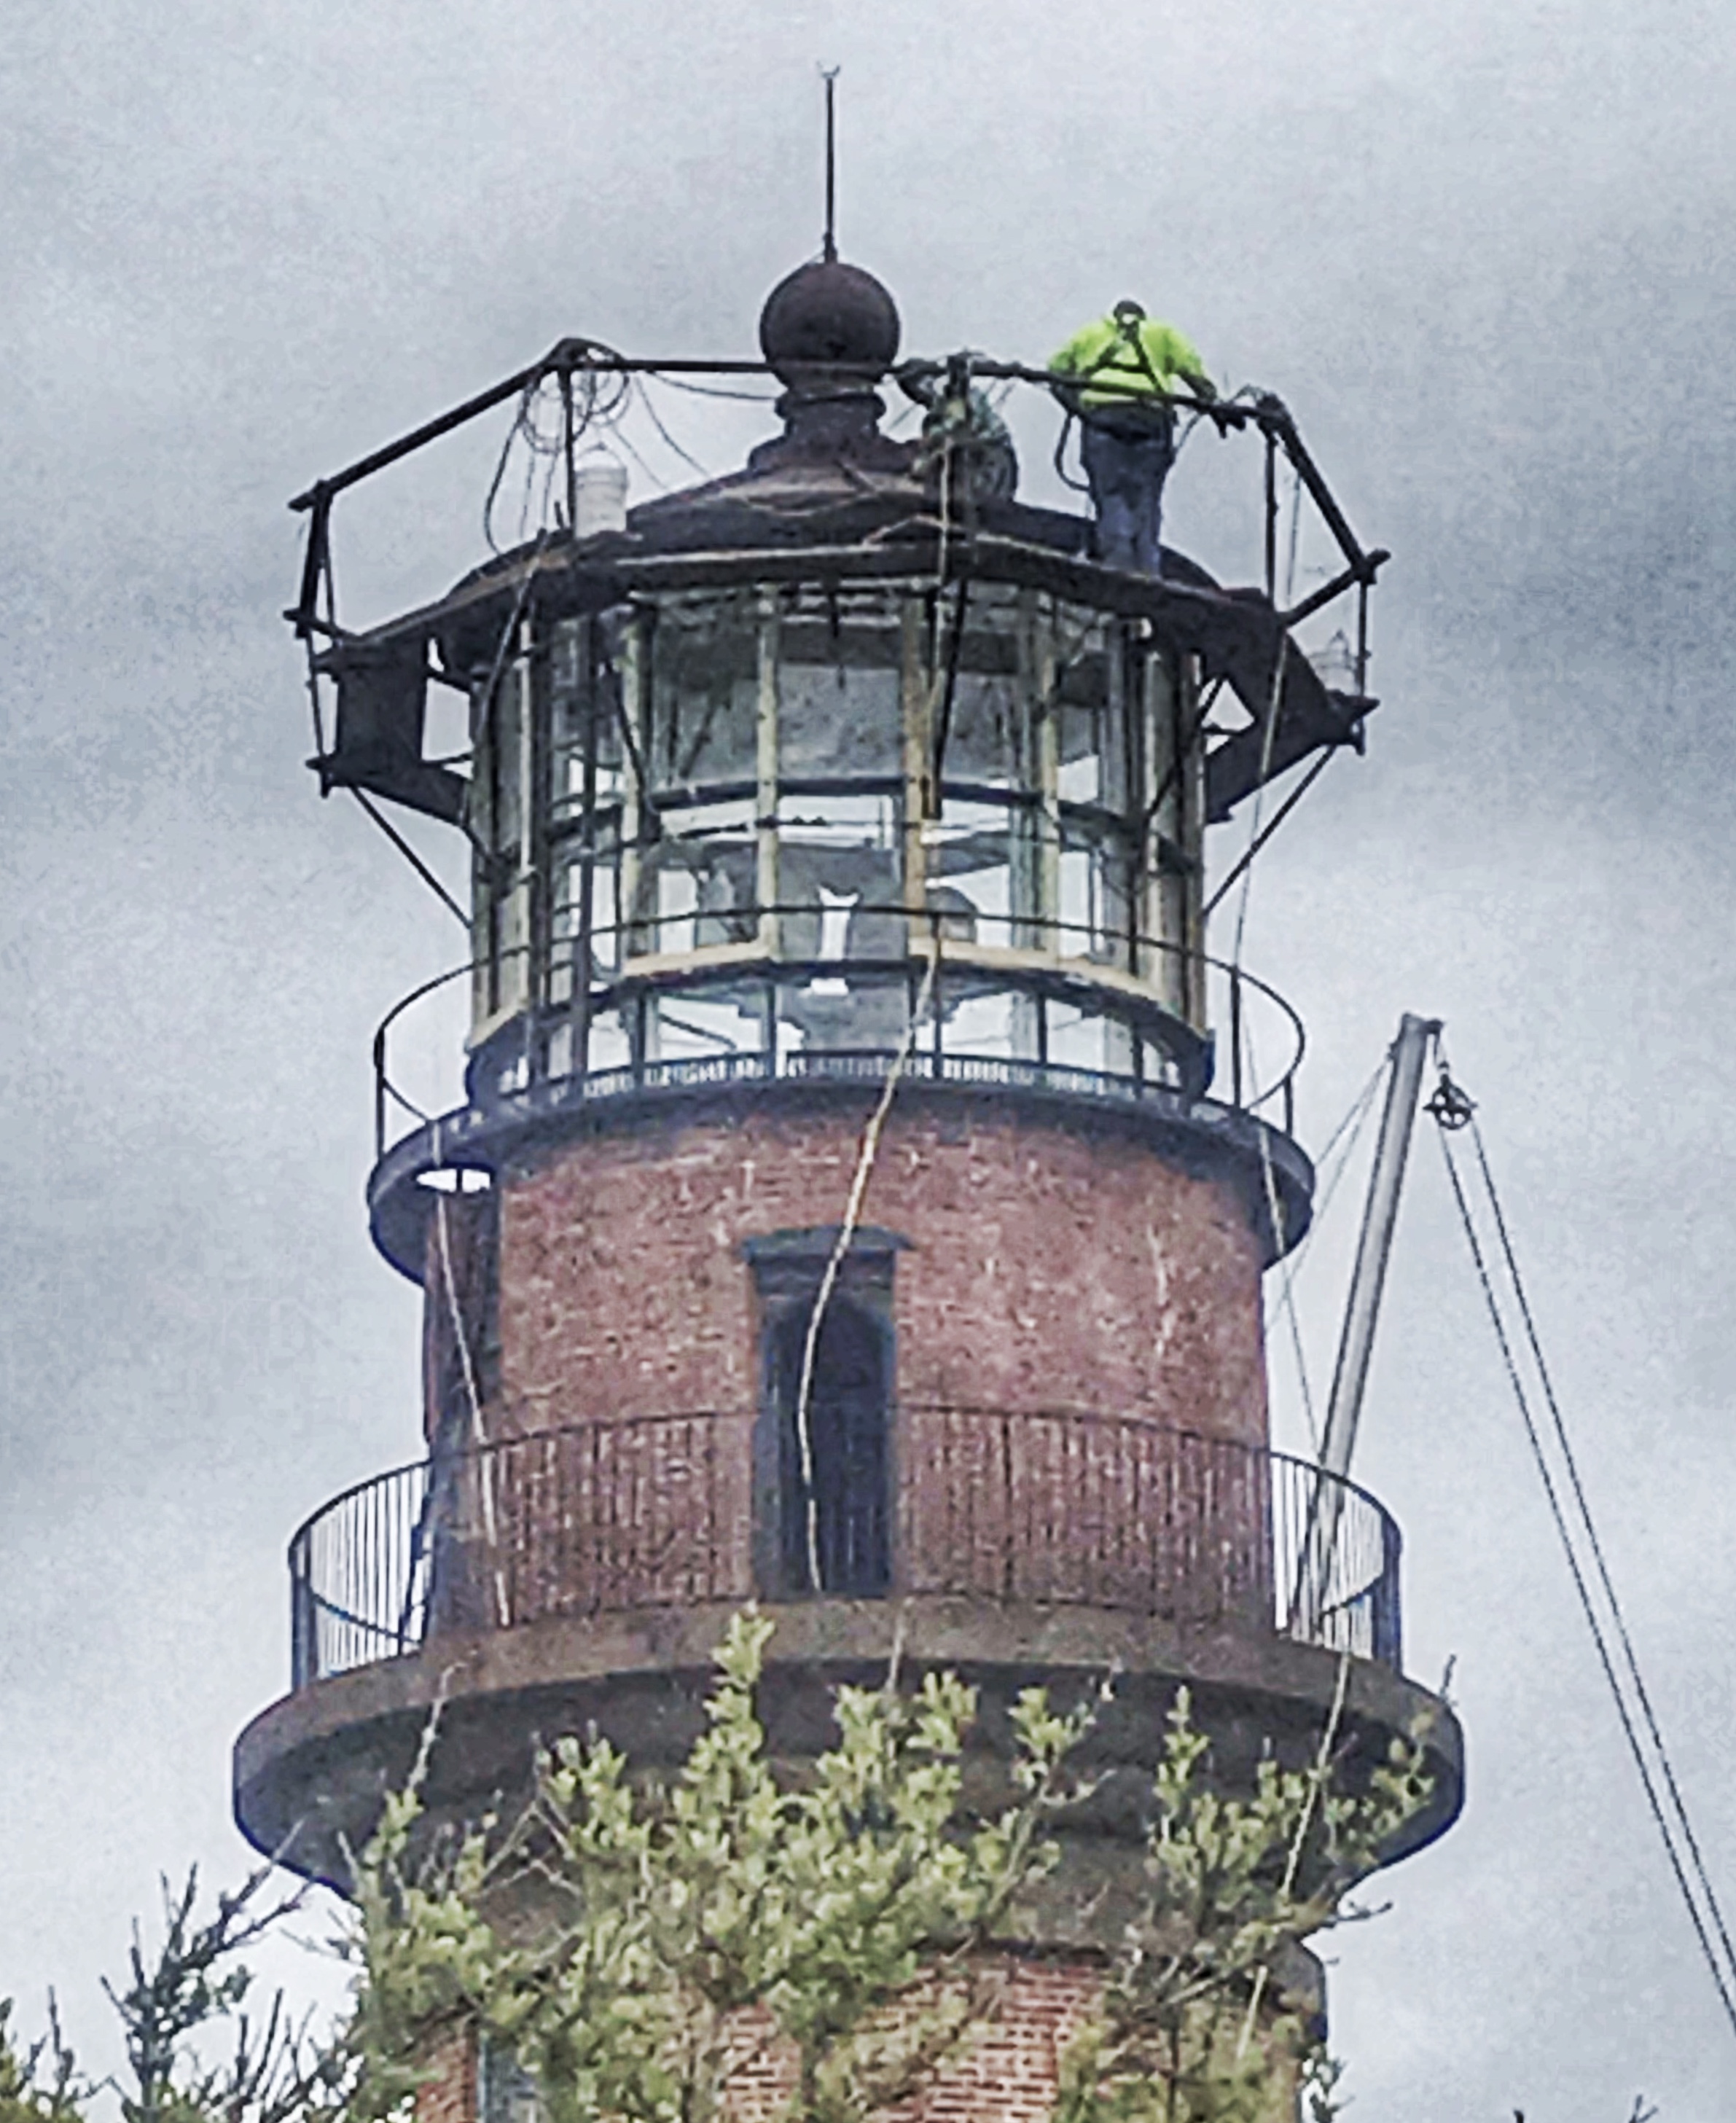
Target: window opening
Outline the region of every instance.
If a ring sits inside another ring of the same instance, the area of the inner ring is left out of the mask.
[[[818,1339],[809,1408],[819,1586],[810,1583],[807,1510],[795,1419],[804,1351],[812,1310],[812,1301],[787,1311],[774,1330],[774,1381],[779,1421],[779,1545],[784,1583],[790,1591],[873,1596],[884,1593],[891,1584],[889,1508],[889,1370],[885,1330],[870,1312],[846,1296],[833,1295]]]

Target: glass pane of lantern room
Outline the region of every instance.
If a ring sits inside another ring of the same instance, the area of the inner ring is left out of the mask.
[[[1037,914],[1035,868],[1015,856],[1015,843],[1028,833],[1039,789],[1034,743],[1033,703],[1022,640],[1029,620],[1017,593],[985,588],[963,606],[964,634],[955,649],[945,635],[959,623],[960,608],[955,602],[936,654],[950,674],[941,680],[936,742],[941,749],[942,814],[927,850],[928,904],[943,916],[943,934],[956,940],[1001,945],[1030,940],[1028,929],[1014,931],[1011,916]]]
[[[1058,794],[1063,802],[1119,807],[1126,800],[1125,733],[1119,663],[1120,635],[1117,623],[1095,615],[1066,615],[1058,630],[1055,686],[1058,726]]]
[[[655,953],[686,953],[716,944],[751,941],[756,933],[754,804],[750,796],[726,801],[661,809],[658,819],[659,837],[642,852],[640,879],[645,949]]]
[[[945,940],[1006,947],[1013,942],[1010,829],[1016,815],[1009,805],[947,797],[938,830],[931,834],[927,850],[927,905],[941,919],[941,932]]]
[[[652,677],[644,761],[651,812],[640,827],[634,907],[636,952],[684,952],[752,935],[755,895],[754,807],[759,623],[757,599],[742,593],[727,597],[669,600],[659,609],[653,633]]]
[[[901,963],[906,947],[899,830],[903,764],[902,637],[896,595],[878,589],[828,594],[809,588],[796,592],[777,619],[778,901],[781,957],[818,966],[813,978],[778,985],[778,1012],[791,1037],[807,1047],[877,1048],[895,1035],[890,1026],[903,1006],[901,982],[862,969],[846,978],[841,961]]]
[[[965,609],[964,640],[959,643],[946,721],[944,780],[1011,790],[1029,789],[1035,785],[1030,762],[1029,719],[1021,696],[1029,691],[1021,672],[1020,612],[1005,594],[984,590]],[[950,641],[943,640],[938,652],[943,668],[953,659]],[[945,626],[946,633],[956,621],[955,610]]]
[[[901,635],[898,607],[891,593],[877,590],[826,595],[813,589],[798,592],[778,620],[779,719],[778,769],[781,781],[843,779],[894,783],[902,774]]]
[[[766,1015],[763,987],[736,982],[661,994],[650,1000],[646,1010],[646,1060],[661,1064],[681,1064],[691,1072],[730,1069],[741,1057],[762,1052],[765,1043]]]
[[[778,799],[779,900],[781,907],[781,956],[800,960],[903,954],[903,928],[897,800],[888,793],[786,794]]]
[[[645,769],[653,795],[715,794],[720,797],[747,794],[755,780],[758,619],[757,599],[745,593],[730,597],[668,601],[658,609],[653,640],[650,725],[645,738]]]

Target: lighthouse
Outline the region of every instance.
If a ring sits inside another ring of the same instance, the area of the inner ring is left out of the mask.
[[[713,1652],[731,1615],[753,1600],[774,1618],[762,1704],[776,1752],[793,1770],[827,1743],[832,1689],[882,1674],[896,1629],[908,1669],[951,1668],[977,1685],[991,1755],[1019,1690],[1117,1685],[1091,1736],[1094,1793],[1063,1825],[1060,1861],[1005,1943],[1010,1987],[969,2088],[936,2090],[932,2113],[1046,2114],[1059,2028],[1089,1994],[1142,1880],[1142,1802],[1182,1686],[1226,1790],[1247,1788],[1262,1758],[1311,1761],[1335,1702],[1349,1774],[1424,1728],[1432,1796],[1391,1858],[1442,1833],[1461,1804],[1460,1736],[1450,1708],[1404,1675],[1399,1529],[1354,1483],[1271,1447],[1262,1328],[1262,1280],[1307,1231],[1314,1177],[1294,1119],[1303,1028],[1274,984],[1211,949],[1211,841],[1302,763],[1363,739],[1364,635],[1340,673],[1311,661],[1275,598],[1271,469],[1288,451],[1345,546],[1339,590],[1364,605],[1373,571],[1277,401],[1236,409],[1268,452],[1266,584],[1224,585],[1175,551],[1155,576],[1101,565],[1084,518],[1022,501],[931,409],[995,367],[974,358],[899,368],[901,320],[887,288],[829,252],[772,290],[758,327],[780,424],[733,474],[626,509],[612,462],[587,458],[587,415],[636,365],[572,340],[502,387],[306,494],[309,560],[294,618],[333,718],[313,762],[321,785],[432,818],[468,843],[468,953],[387,1014],[373,1053],[378,1142],[366,1205],[378,1252],[425,1293],[420,1428],[401,1465],[317,1508],[290,1540],[291,1685],[237,1742],[236,1815],[254,1844],[342,1889],[346,1863],[443,1704],[425,1795],[437,1818],[468,1820],[524,1781],[535,1741],[596,1727],[647,1771],[678,1762],[697,1730]],[[561,500],[535,537],[487,560],[436,601],[359,634],[338,624],[325,590],[331,511],[348,485],[459,420],[536,394],[556,410]],[[452,2123],[490,2111],[486,2060],[456,2057],[434,2107]],[[468,741],[456,757],[429,742],[433,693],[466,702]],[[888,396],[905,381],[931,408],[920,442],[888,434]],[[1288,1981],[1317,2011],[1319,1970],[1302,1954]]]

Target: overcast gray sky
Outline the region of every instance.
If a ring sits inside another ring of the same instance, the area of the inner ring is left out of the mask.
[[[1042,4],[584,5],[12,0],[0,39],[4,479],[0,1201],[0,1994],[57,1987],[83,2034],[158,1868],[241,1868],[226,1787],[233,1733],[286,1682],[285,1535],[319,1500],[415,1451],[416,1305],[365,1240],[370,1029],[395,995],[456,957],[453,925],[351,807],[317,802],[289,602],[299,528],[281,504],[304,483],[579,330],[631,349],[747,354],[761,298],[818,241],[816,61],[843,63],[843,248],[897,291],[913,349],[974,345],[1033,360],[1123,293],[1187,328],[1221,379],[1280,390],[1365,534],[1396,555],[1379,598],[1369,756],[1335,765],[1258,874],[1247,955],[1307,1013],[1314,1045],[1302,1132],[1319,1143],[1409,1008],[1445,1017],[1458,1071],[1478,1098],[1635,1633],[1715,1877],[1736,1902],[1736,1742],[1729,1682],[1733,1457],[1731,787],[1733,48],[1727,16],[1696,4]],[[1432,1142],[1420,1142],[1358,1470],[1405,1526],[1410,1666],[1431,1681],[1456,1652],[1471,1797],[1452,1835],[1392,1877],[1393,1911],[1339,1949],[1334,2023],[1363,2117],[1615,2123],[1641,2088],[1677,2123],[1732,2112],[1736,2056],[1645,1816],[1481,1320]],[[341,521],[340,560],[358,617],[433,592],[477,556],[485,436]],[[1252,546],[1253,461],[1201,436],[1172,487],[1171,536],[1232,574]],[[1327,1365],[1344,1242],[1328,1233],[1302,1282],[1318,1370]],[[680,438],[720,470],[753,423],[679,404]]]

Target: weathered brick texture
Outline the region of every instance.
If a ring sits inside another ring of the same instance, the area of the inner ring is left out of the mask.
[[[929,2082],[917,2098],[884,2113],[892,2123],[1042,2123],[1051,2113],[1057,2090],[1058,2060],[1078,2022],[1095,1999],[1101,1977],[1095,1966],[1059,1960],[1026,1960],[1010,1956],[987,1971],[986,1995],[994,1998],[993,2016]],[[784,2110],[794,2079],[793,2055],[774,2036],[768,2018],[758,2012],[743,2015],[724,2108],[734,2123],[769,2123]],[[416,2123],[477,2123],[478,2079],[473,2043],[454,2041],[434,2060],[433,2074],[416,2096]]]
[[[1060,2064],[1072,2037],[1097,2003],[1102,1980],[1101,1964],[1078,1957],[984,1956],[975,1966],[984,2017],[909,2100],[880,2111],[886,2123],[1049,2123],[1058,2090]],[[768,2015],[758,2008],[741,2014],[735,2024],[722,2111],[734,2123],[772,2123],[784,2113],[795,2081],[794,2050],[777,2037]],[[478,2077],[473,2043],[453,2041],[435,2062],[435,2075],[417,2097],[417,2123],[477,2123]],[[1281,2066],[1273,2090],[1269,2123],[1288,2122],[1297,2114],[1293,2067]],[[1263,2046],[1272,2040],[1266,2032],[1255,2038]],[[1269,2057],[1288,2055],[1268,2047]]]
[[[1006,1956],[981,1971],[985,1997],[993,1999],[992,2015],[930,2078],[916,2097],[884,2112],[889,2123],[1041,2123],[1051,2115],[1058,2090],[1059,2060],[1074,2032],[1096,1999],[1102,1980],[1097,1966],[1078,1961]],[[783,2111],[794,2083],[793,2057],[787,2047],[770,2041],[768,2024],[758,2016],[744,2016],[740,2063],[731,2076],[724,2106],[734,2123],[770,2123]]]
[[[1031,1411],[1073,1408],[1140,1415],[1211,1436],[1264,1442],[1265,1411],[1257,1244],[1230,1188],[1180,1170],[1133,1138],[1072,1132],[975,1111],[969,1118],[914,1105],[890,1116],[866,1200],[866,1218],[909,1241],[896,1269],[897,1390],[900,1402]],[[672,1122],[571,1142],[505,1183],[500,1204],[500,1375],[504,1426],[535,1431],[590,1417],[750,1407],[758,1390],[754,1282],[739,1249],[749,1237],[838,1223],[843,1215],[865,1116],[841,1111],[781,1113],[762,1109],[728,1122]]]
[[[474,2036],[467,2032],[444,2041],[425,2064],[427,2075],[417,2090],[415,2101],[415,2123],[478,2123],[478,2083],[476,2045]]]

